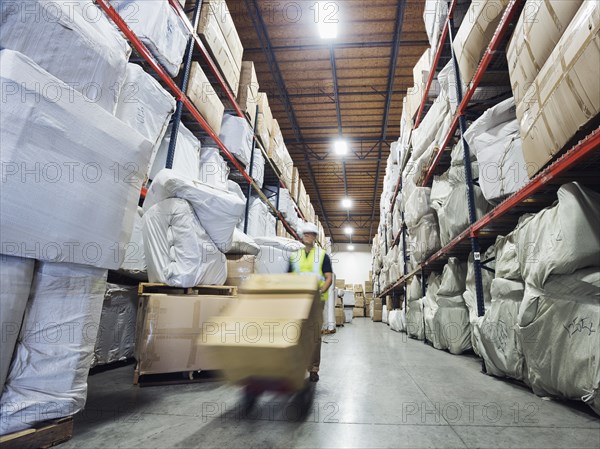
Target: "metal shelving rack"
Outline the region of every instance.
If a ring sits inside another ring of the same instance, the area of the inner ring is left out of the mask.
[[[478,316],[484,315],[483,289],[481,279],[481,271],[489,261],[482,261],[480,248],[483,243],[490,245],[494,243],[496,236],[512,231],[520,216],[525,213],[538,211],[552,204],[557,188],[565,182],[579,179],[600,187],[597,175],[600,164],[600,130],[597,117],[592,123],[592,129],[578,133],[565,147],[562,155],[542,170],[517,192],[507,198],[479,220],[475,218],[473,187],[477,182],[472,178],[469,148],[463,136],[466,129],[465,113],[472,102],[473,96],[502,45],[506,43],[509,30],[518,17],[523,5],[523,0],[511,0],[507,6],[472,80],[463,96],[457,61],[452,48],[454,33],[454,14],[458,0],[451,0],[448,12],[419,108],[414,123],[414,129],[418,127],[424,114],[429,92],[448,38],[456,79],[458,106],[445,139],[435,154],[425,174],[417,185],[424,187],[430,185],[435,173],[441,171],[447,147],[455,137],[457,127],[463,144],[466,180],[468,187],[470,226],[432,256],[409,272],[405,264],[404,275],[391,286],[380,292],[379,298],[402,291],[406,302],[406,284],[414,275],[421,275],[423,296],[426,291],[426,278],[428,273],[440,270],[450,256],[465,257],[472,251],[474,255]],[[406,262],[405,225],[402,215],[402,227],[394,241],[394,247],[403,238],[403,256]],[[403,187],[400,175],[391,203],[391,212]]]
[[[257,147],[262,152],[265,162],[265,184],[272,181],[278,186],[276,204],[274,206],[251,176],[252,168],[252,160],[247,170],[228,149],[210,127],[185,93],[192,63],[196,54],[201,56],[204,63],[209,69],[219,91],[237,116],[242,117],[249,121],[237,102],[235,95],[221,74],[218,67],[196,32],[200,15],[202,0],[196,0],[193,9],[193,16],[190,20],[178,0],[168,0],[171,6],[179,16],[190,35],[184,56],[183,65],[180,71],[180,82],[179,86],[155,58],[122,18],[107,0],[94,0],[98,5],[115,24],[125,36],[143,60],[144,64],[150,68],[161,83],[169,90],[176,100],[176,110],[172,118],[172,132],[167,160],[166,168],[170,168],[173,162],[179,126],[182,121],[189,123],[196,129],[196,133],[200,133],[214,142],[230,166],[235,169],[239,178],[248,185],[248,192],[254,191],[269,207],[277,219],[281,221],[288,232],[297,239],[300,238],[287,222],[279,211],[279,188],[286,188],[285,184],[280,178],[264,147],[254,131],[252,158]],[[295,207],[301,218],[305,220],[304,215],[294,200]],[[252,196],[247,195],[246,220],[249,203]],[[145,196],[146,190],[142,188],[142,196]]]

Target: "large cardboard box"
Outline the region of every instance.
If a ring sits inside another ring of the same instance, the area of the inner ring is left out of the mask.
[[[250,255],[227,255],[227,276],[226,285],[231,286],[239,286],[251,276],[255,271],[255,266],[256,256]]]
[[[214,15],[210,13],[210,8],[202,7],[201,14],[197,31],[200,37],[211,53],[225,80],[234,93],[238,93],[241,64],[236,63],[225,38]]]
[[[364,308],[365,306],[365,298],[361,296],[355,296],[355,307],[359,307]]]
[[[335,283],[335,287],[339,289],[345,289],[345,281],[344,279],[336,278]]]
[[[258,120],[256,126],[256,133],[259,137],[267,153],[268,153],[270,145],[273,125],[273,116],[269,104],[267,94],[263,92],[259,92],[258,97],[258,113],[259,111]]]
[[[389,311],[393,310],[392,303],[392,297],[388,295],[387,297],[386,295],[386,306],[388,311]]]
[[[486,0],[471,3],[469,10],[458,31],[453,42],[453,46],[458,62],[462,81],[467,85],[469,85],[485,51],[491,40],[502,17],[504,11],[510,0]]]
[[[365,293],[365,300],[369,301],[368,302],[373,299],[373,293],[371,292],[369,293]]]
[[[335,308],[335,315],[336,325],[338,326],[343,325],[345,321],[345,317],[344,310],[343,308]]]
[[[353,316],[354,318],[359,317],[363,317],[365,316],[365,312],[364,307],[354,307],[353,310]]]
[[[294,388],[301,389],[316,345],[319,341],[323,315],[318,292],[318,280],[316,276],[276,275],[254,275],[247,280],[240,290],[239,300],[223,311],[221,315],[212,319],[210,329],[204,332],[203,345],[220,365],[229,382],[240,383],[252,378],[285,380]]]
[[[585,1],[565,31],[521,103],[517,107],[517,116],[521,117],[520,126],[523,154],[527,167],[528,175],[532,177],[563,148],[576,132],[600,113],[600,84],[597,77],[600,69],[600,1]]]
[[[237,99],[239,106],[248,116],[253,127],[255,126],[255,122],[258,105],[258,96],[259,86],[253,61],[243,61],[241,69],[240,82]]]
[[[234,62],[239,69],[242,65],[243,47],[231,15],[225,0],[202,0],[202,9],[201,13],[209,16],[213,16],[212,20],[216,21],[232,56]]]
[[[530,0],[520,16],[507,49],[507,56],[510,78],[515,102],[519,103],[545,63],[574,16],[582,4],[582,0],[550,0],[546,1],[536,0]]]
[[[381,298],[376,298],[372,300],[374,305],[374,310],[382,310],[383,304],[383,302]]]
[[[187,94],[190,99],[217,136],[220,132],[224,111],[224,105],[220,100],[214,89],[198,63],[194,61],[191,66],[189,80],[187,88]]]
[[[205,349],[200,344],[206,323],[236,301],[234,297],[220,296],[197,296],[187,295],[179,296],[159,294],[141,296],[139,300],[137,322],[135,356],[137,361],[140,375],[188,371],[221,369],[220,365],[209,358]]]
[[[299,171],[296,167],[292,167],[292,181],[291,186],[287,186],[290,188],[290,193],[295,202],[297,202],[299,187],[300,180]]]
[[[365,282],[364,285],[364,292],[367,293],[372,293],[373,291],[373,286],[372,282]]]
[[[297,203],[300,209],[302,210],[304,209],[300,206],[305,203],[306,199],[306,191],[304,183],[300,178],[299,185]]]
[[[343,308],[343,302],[341,298],[337,296],[336,295],[335,302],[335,307]]]
[[[363,293],[363,288],[362,284],[354,284],[353,289],[355,293]]]
[[[378,310],[376,309],[373,314],[372,317],[372,321],[375,322],[381,322],[382,320],[382,310]]]
[[[278,167],[282,158],[283,150],[282,148],[284,143],[283,138],[277,119],[273,119],[272,122],[271,137],[267,154],[275,163]]]

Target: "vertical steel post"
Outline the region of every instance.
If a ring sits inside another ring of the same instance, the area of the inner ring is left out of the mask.
[[[256,131],[256,127],[258,119],[258,105],[257,105],[255,114],[255,118],[253,131],[252,148],[249,169],[247,168],[249,176],[252,179],[256,146],[256,138],[257,140]],[[250,203],[252,191],[252,185],[249,181],[247,189],[247,198],[245,210],[244,229],[244,233],[247,233],[248,227],[248,222]]]
[[[172,169],[174,158],[179,128],[183,111],[183,102],[178,99],[176,103],[176,109],[172,119],[172,128],[165,168]],[[189,36],[184,56],[183,73],[181,79],[180,89],[185,93],[187,90],[193,55],[195,41],[193,36]],[[197,29],[200,16],[200,11],[202,3],[202,0],[196,0],[194,8],[192,23],[193,29]]]
[[[468,197],[469,221],[471,225],[477,221],[477,217],[475,205],[475,186],[473,181],[470,152],[470,148],[464,137],[464,135],[467,129],[466,120],[462,111],[459,117],[459,126],[463,151],[465,174],[465,180],[467,184],[468,192]],[[479,239],[475,234],[470,237],[472,250],[474,257],[474,269],[478,316],[483,316],[485,312],[481,265],[481,257]],[[453,48],[454,34],[454,22],[452,17],[450,17],[448,31],[452,60],[455,73],[455,78],[457,99],[458,105],[463,101],[462,80],[459,71],[459,65]]]

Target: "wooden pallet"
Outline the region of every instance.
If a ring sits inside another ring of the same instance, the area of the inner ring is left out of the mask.
[[[49,421],[32,428],[6,435],[0,437],[0,448],[5,449],[26,449],[49,448],[70,440],[73,434],[73,416],[63,418]]]
[[[161,294],[184,295],[212,295],[233,296],[237,296],[238,286],[222,286],[204,285],[187,288],[173,287],[160,283],[139,283],[138,290],[138,295],[151,294]]]
[[[140,375],[137,365],[134,372],[133,384],[141,387],[158,386],[175,385],[197,383],[203,383],[223,380],[223,376],[221,372],[217,371],[203,371],[201,372],[195,371],[155,374],[148,374]]]

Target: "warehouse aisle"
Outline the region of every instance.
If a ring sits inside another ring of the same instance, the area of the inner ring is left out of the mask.
[[[456,356],[437,350],[392,331],[386,325],[365,319],[356,319],[328,338],[323,346],[323,364],[320,381],[317,385],[313,410],[305,422],[292,422],[296,411],[275,398],[265,398],[251,419],[240,419],[236,407],[240,392],[219,382],[179,386],[139,388],[131,385],[133,368],[129,366],[91,376],[89,380],[89,397],[87,409],[75,422],[75,437],[60,448],[168,448],[293,447],[314,448],[447,447],[546,447],[600,447],[600,419],[586,408],[537,398],[527,388],[480,374],[480,361],[473,356]]]

